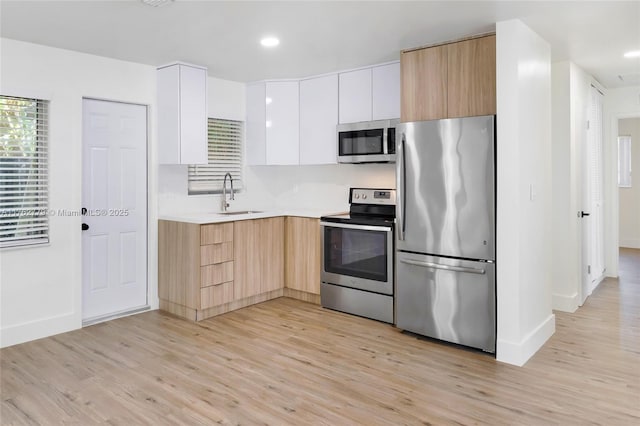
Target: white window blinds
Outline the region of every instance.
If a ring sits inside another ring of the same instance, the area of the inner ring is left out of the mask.
[[[0,247],[9,247],[49,242],[48,197],[48,101],[15,97],[0,96]]]
[[[225,174],[229,172],[233,179],[234,191],[243,188],[243,122],[223,119],[208,118],[208,165],[190,165],[188,171],[188,184],[189,194],[218,193],[222,192],[222,187]]]
[[[618,139],[618,183],[619,187],[632,187],[632,173],[631,150],[631,136],[620,136]]]

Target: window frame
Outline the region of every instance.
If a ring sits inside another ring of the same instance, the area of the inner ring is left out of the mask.
[[[617,154],[618,160],[618,188],[632,188],[632,140],[631,135],[619,135],[617,139],[617,146],[618,150]],[[625,145],[627,146],[620,146]]]
[[[31,235],[13,235],[14,238],[3,236],[0,229],[0,250],[33,247],[39,247],[50,244],[50,235],[51,231],[49,203],[50,191],[49,164],[50,160],[50,138],[49,125],[51,114],[51,101],[47,97],[37,96],[27,96],[4,92],[0,96],[3,101],[13,99],[35,103],[35,111],[34,115],[35,127],[34,150],[30,157],[24,154],[23,158],[31,157],[30,165],[26,168],[27,173],[35,176],[22,179],[24,188],[9,188],[9,184],[16,184],[9,178],[12,167],[9,158],[20,158],[0,154],[0,195],[7,196],[10,191],[23,191],[16,196],[29,197],[33,199],[28,205],[6,207],[4,211],[0,201],[0,226],[8,226],[5,219],[15,217],[15,229],[22,229],[21,233],[35,232]],[[23,109],[26,113],[28,106],[25,105]],[[35,218],[29,222],[29,217]],[[0,111],[5,109],[0,106]],[[30,118],[28,114],[24,117]],[[16,213],[14,217],[11,213]]]
[[[205,165],[189,165],[187,176],[187,190],[189,196],[212,195],[219,195],[223,193],[222,183],[223,169],[221,165],[216,163],[216,161],[225,161],[220,158],[211,158],[221,154],[210,149],[215,142],[211,136],[216,126],[233,124],[232,132],[238,136],[234,138],[234,146],[230,147],[228,153],[229,161],[234,161],[229,170],[231,172],[236,171],[232,175],[235,193],[242,192],[245,188],[245,145],[244,141],[245,133],[245,122],[240,120],[235,120],[212,117],[208,117],[207,122],[207,156],[209,163]],[[192,188],[192,183],[197,182],[208,182],[213,188],[196,189]],[[210,180],[200,179],[196,179],[198,172],[211,175],[217,175],[217,180],[212,176]]]

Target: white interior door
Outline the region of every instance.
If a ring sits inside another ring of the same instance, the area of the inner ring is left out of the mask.
[[[88,99],[83,101],[83,215],[82,247],[83,257],[83,321],[88,322],[104,317],[137,309],[147,305],[147,112],[146,106]]]
[[[581,291],[581,302],[583,303],[592,292],[604,276],[604,217],[603,194],[604,190],[603,169],[603,96],[595,87],[591,87],[589,104],[587,137],[583,168],[583,210],[590,216],[584,216],[582,225],[583,235],[583,279]]]

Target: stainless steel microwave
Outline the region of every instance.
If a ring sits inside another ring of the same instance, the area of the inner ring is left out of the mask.
[[[341,124],[337,126],[337,150],[339,163],[362,163],[375,162],[379,163],[396,161],[396,151],[395,128],[399,121],[397,118],[392,120],[383,120],[364,122]]]

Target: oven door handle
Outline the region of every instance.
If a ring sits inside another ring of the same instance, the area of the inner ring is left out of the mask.
[[[380,231],[389,232],[393,229],[390,227],[382,226],[366,225],[348,224],[329,222],[320,222],[320,225],[326,227],[340,228],[349,229],[363,230],[368,231]]]
[[[436,263],[411,260],[402,259],[401,262],[407,264],[417,266],[458,272],[480,274],[485,274],[485,269],[480,269],[465,267],[445,265]]]

